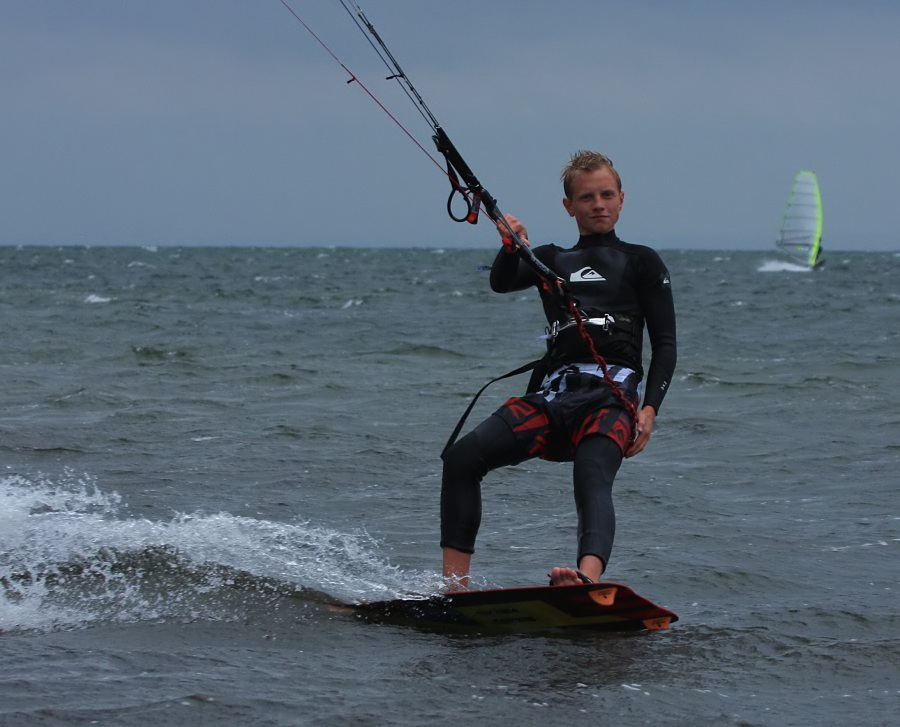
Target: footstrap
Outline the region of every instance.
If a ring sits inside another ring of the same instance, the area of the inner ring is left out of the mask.
[[[595,582],[578,569],[576,567],[575,571],[579,579],[584,584],[594,584]],[[548,578],[550,578],[549,586],[553,586],[555,585],[551,576],[548,573]]]

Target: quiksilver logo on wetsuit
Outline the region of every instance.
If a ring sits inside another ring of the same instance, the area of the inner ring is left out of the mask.
[[[588,266],[570,274],[569,282],[597,282],[606,280],[602,275],[590,267]]]

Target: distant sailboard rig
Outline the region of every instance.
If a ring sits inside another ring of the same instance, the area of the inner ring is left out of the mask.
[[[823,265],[824,261],[821,257],[822,248],[823,216],[821,194],[816,174],[808,170],[800,170],[795,177],[787,201],[776,246],[780,250],[797,263],[814,269]]]

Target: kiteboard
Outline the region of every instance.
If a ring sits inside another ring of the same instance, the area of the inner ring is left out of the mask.
[[[663,630],[679,619],[675,613],[653,603],[622,584],[605,582],[592,584],[457,591],[416,599],[401,599],[363,603],[352,606],[353,612],[365,621],[474,632],[528,632],[570,628],[606,631]]]

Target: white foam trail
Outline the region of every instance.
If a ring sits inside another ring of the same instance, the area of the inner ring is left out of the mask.
[[[168,521],[129,518],[118,494],[101,492],[88,477],[71,477],[65,482],[32,481],[21,477],[0,477],[0,631],[75,627],[100,620],[132,621],[165,618],[221,618],[214,601],[203,598],[208,592],[229,585],[227,573],[238,572],[259,580],[270,579],[285,589],[311,589],[345,602],[393,598],[413,592],[429,592],[437,587],[437,574],[400,571],[380,556],[378,544],[364,531],[344,532],[303,522],[274,522],[222,513],[210,514],[178,514]],[[175,570],[179,574],[174,583],[165,581]],[[162,556],[164,565],[154,565]]]
[[[758,269],[759,272],[810,272],[812,268],[795,263],[776,260],[764,260]]]

